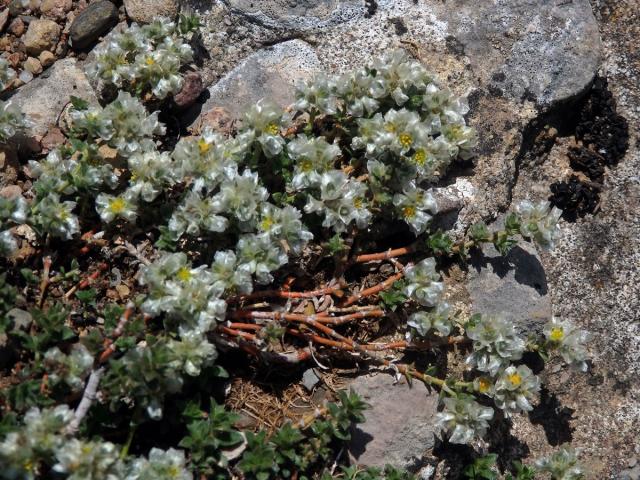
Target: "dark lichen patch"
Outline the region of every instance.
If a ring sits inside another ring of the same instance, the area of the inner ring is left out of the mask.
[[[573,174],[568,181],[564,181],[553,183],[550,187],[552,194],[548,199],[553,205],[563,210],[563,218],[569,221],[574,221],[579,217],[583,217],[589,213],[594,213],[599,201],[599,196],[600,190],[595,185],[586,183]]]
[[[394,26],[396,35],[401,36],[407,33],[408,29],[405,24],[403,20],[404,19],[397,17],[399,18],[394,18],[390,19],[390,23]]]
[[[445,38],[445,43],[447,50],[456,56],[465,56],[465,48],[464,44],[459,41],[455,36],[450,35]]]
[[[376,0],[365,0],[365,7],[366,9],[365,18],[371,18],[377,11],[378,6]]]

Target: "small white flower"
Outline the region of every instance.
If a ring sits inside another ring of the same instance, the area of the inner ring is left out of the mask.
[[[550,474],[552,480],[581,480],[587,477],[585,470],[578,461],[577,454],[578,452],[568,445],[562,445],[558,451],[554,452],[551,456],[536,460],[535,466],[540,472]]]
[[[590,340],[592,334],[578,328],[569,322],[552,317],[551,321],[545,325],[543,331],[547,341],[547,348],[551,351],[557,352],[563,359],[566,362],[574,368],[585,373],[587,369],[586,361],[589,356],[584,343]]]
[[[489,426],[489,421],[494,417],[494,411],[489,407],[482,406],[474,400],[471,396],[460,394],[455,398],[447,397],[443,399],[444,409],[436,414],[436,426],[449,433],[449,442],[460,444],[469,444],[484,437]]]
[[[562,214],[561,210],[555,207],[551,208],[549,201],[542,201],[535,203],[528,200],[523,200],[517,205],[515,210],[520,219],[520,230],[522,235],[527,238],[531,238],[540,246],[545,249],[552,248],[559,235],[558,222]]]
[[[497,407],[503,410],[505,417],[509,418],[516,413],[533,410],[531,403],[537,395],[540,389],[540,381],[527,366],[521,365],[517,367],[513,366],[509,366],[498,375],[493,390],[493,397]]]
[[[405,295],[413,299],[421,305],[431,307],[436,306],[444,291],[444,285],[441,281],[440,274],[435,270],[435,258],[426,258],[417,264],[406,268],[405,271],[405,277],[407,281],[404,290]]]
[[[103,193],[99,194],[96,200],[96,209],[104,223],[109,223],[119,218],[134,223],[137,217],[137,207],[136,203],[137,195],[132,190],[128,190],[119,196],[115,196]]]
[[[473,342],[473,351],[465,361],[482,372],[487,372],[492,376],[497,374],[499,370],[506,367],[513,361],[521,359],[525,346],[524,340],[518,336],[513,323],[507,320],[502,315],[492,316],[487,315],[479,316],[473,318],[471,324],[467,326],[466,334]]]

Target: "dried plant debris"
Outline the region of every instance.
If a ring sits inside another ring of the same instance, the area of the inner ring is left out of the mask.
[[[579,217],[583,217],[589,213],[594,213],[599,203],[599,188],[594,184],[590,184],[580,179],[573,174],[568,181],[557,182],[551,185],[552,194],[549,199],[551,204],[563,210],[563,218],[569,221],[574,221]]]

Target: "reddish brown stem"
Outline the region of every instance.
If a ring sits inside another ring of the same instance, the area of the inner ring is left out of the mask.
[[[357,302],[361,299],[370,296],[374,295],[391,287],[394,283],[402,278],[404,274],[403,272],[398,272],[398,273],[388,278],[384,281],[379,284],[369,288],[363,290],[356,294],[349,297],[343,302],[341,306],[347,307]]]
[[[133,303],[128,303],[117,325],[112,334],[111,338],[104,339],[103,350],[99,358],[99,363],[103,363],[107,361],[116,350],[115,341],[124,333],[124,329],[130,318],[133,312],[135,307]]]
[[[101,275],[104,271],[108,269],[108,265],[106,263],[102,263],[98,265],[97,270],[91,273],[89,276],[82,280],[68,291],[64,296],[65,300],[68,300],[77,290],[81,290],[86,288]]]
[[[363,263],[373,261],[379,261],[413,253],[416,249],[412,246],[394,249],[390,249],[384,252],[375,253],[371,254],[364,254],[356,256],[355,263]]]
[[[336,287],[327,287],[311,291],[301,292],[293,292],[285,290],[266,290],[254,292],[250,294],[232,297],[227,300],[228,303],[234,303],[247,300],[252,300],[266,298],[278,298],[291,299],[310,298],[330,294],[339,297],[343,297],[343,292],[340,287],[334,286]]]
[[[42,279],[40,285],[40,294],[38,302],[38,307],[40,309],[44,306],[44,302],[46,298],[46,293],[49,286],[50,280],[50,270],[52,263],[51,257],[48,256],[43,259],[43,268]]]

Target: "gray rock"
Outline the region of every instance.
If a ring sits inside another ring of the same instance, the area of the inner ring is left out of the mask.
[[[372,407],[366,410],[366,421],[353,429],[351,439],[348,445],[350,455],[354,463],[369,466],[383,466],[387,464],[416,471],[423,466],[422,461],[423,454],[434,446],[434,418],[438,403],[438,393],[429,393],[424,385],[415,381],[413,387],[409,387],[405,382],[394,384],[394,377],[387,374],[379,374],[374,376],[360,376],[350,386]]]
[[[13,321],[13,325],[12,330],[14,331],[21,330],[26,331],[30,327],[33,320],[31,314],[23,309],[13,308],[7,312],[7,317]]]
[[[35,56],[39,55],[43,50],[52,50],[56,45],[61,33],[61,27],[54,21],[46,19],[39,19],[31,22],[24,37],[23,41],[28,53]]]
[[[127,15],[131,20],[140,23],[149,23],[159,17],[175,18],[177,16],[179,8],[177,0],[124,0],[124,4]]]
[[[319,377],[314,370],[311,368],[306,370],[303,374],[302,381],[303,386],[309,391],[312,391],[315,386],[321,381]]]
[[[484,245],[481,253],[474,254],[471,259],[469,281],[467,286],[471,299],[473,312],[484,314],[502,314],[517,325],[521,335],[525,336],[529,333],[540,332],[542,327],[552,316],[551,300],[548,290],[545,272],[537,252],[531,244],[522,241],[509,252],[506,257],[502,257],[492,245]],[[492,225],[491,229],[498,228]]]
[[[71,26],[70,31],[70,36],[72,43],[73,49],[83,49],[89,46],[101,36],[108,32],[118,21],[118,11],[114,4],[107,0],[103,0],[91,4],[76,17]]]
[[[302,31],[334,25],[365,15],[366,9],[363,2],[358,0],[265,0],[258,2],[251,0],[224,0],[233,12],[242,15],[250,21],[266,27],[298,31]]]
[[[636,466],[632,468],[631,468],[621,471],[618,477],[616,478],[619,480],[639,480],[640,478],[640,466]]]
[[[216,107],[224,107],[233,118],[240,118],[248,106],[263,98],[269,99],[284,107],[290,104],[293,100],[293,86],[298,79],[308,79],[321,69],[320,64],[313,48],[308,44],[300,40],[292,40],[258,51],[250,56],[216,84],[209,89],[210,97],[202,108],[202,112],[206,112]]]
[[[9,14],[9,9],[7,8],[1,11],[0,14],[0,31],[1,33],[4,29],[8,22]]]
[[[98,101],[83,71],[77,64],[75,59],[67,58],[57,62],[39,77],[19,89],[12,98],[12,102],[19,106],[32,122],[31,134],[43,136],[51,126],[56,124],[58,117],[72,96],[83,98],[93,105],[97,105]]]

